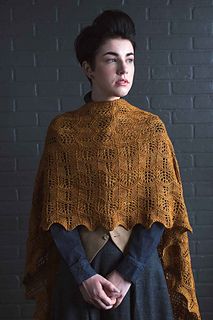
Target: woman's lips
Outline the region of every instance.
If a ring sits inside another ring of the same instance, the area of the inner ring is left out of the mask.
[[[121,79],[121,80],[116,81],[116,85],[119,86],[127,86],[129,83],[129,81],[125,79]]]

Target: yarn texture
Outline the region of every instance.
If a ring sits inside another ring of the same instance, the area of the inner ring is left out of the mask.
[[[174,313],[174,320],[196,320],[201,319],[195,291],[195,287],[191,265],[187,231],[192,231],[185,206],[179,169],[172,145],[163,123],[158,116],[135,107],[122,98],[114,101],[96,102],[88,102],[76,110],[56,116],[49,125],[44,148],[35,182],[27,245],[27,252],[26,269],[24,279],[27,297],[36,299],[37,306],[34,318],[41,320],[50,319],[51,292],[54,285],[54,276],[57,269],[59,257],[49,231],[50,226],[54,223],[59,223],[67,230],[71,230],[80,225],[86,226],[91,231],[101,226],[108,230],[112,230],[119,224],[128,230],[138,223],[149,229],[154,222],[161,222],[166,228],[158,249],[167,282]]]

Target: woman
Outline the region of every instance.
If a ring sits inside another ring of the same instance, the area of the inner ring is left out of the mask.
[[[57,116],[49,126],[44,150],[40,163],[35,185],[29,231],[25,283],[28,297],[36,299],[37,304],[34,319],[74,319],[127,319],[145,320],[200,319],[196,297],[188,247],[187,231],[191,231],[183,198],[179,172],[173,149],[162,121],[156,116],[131,105],[123,97],[127,95],[132,86],[134,74],[135,33],[134,24],[128,15],[120,11],[105,11],[94,20],[93,24],[82,31],[75,41],[76,55],[91,85],[91,92],[85,96],[85,104],[76,110]]]

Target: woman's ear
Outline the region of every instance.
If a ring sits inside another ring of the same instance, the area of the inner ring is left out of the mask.
[[[92,80],[93,78],[93,73],[91,67],[87,61],[84,61],[82,64],[82,69],[84,73],[88,78]]]

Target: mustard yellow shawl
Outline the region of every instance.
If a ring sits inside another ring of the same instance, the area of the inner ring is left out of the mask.
[[[51,295],[58,259],[58,254],[48,231],[52,223],[61,223],[68,231],[82,224],[90,230],[94,230],[101,225],[108,230],[113,230],[116,226],[121,225],[128,229],[139,223],[148,229],[155,222],[161,222],[165,227],[165,231],[158,249],[164,270],[172,303],[175,320],[193,320],[201,319],[197,301],[189,251],[187,231],[192,231],[184,202],[180,175],[172,144],[168,136],[164,125],[158,116],[142,110],[130,104],[122,98],[109,102],[88,102],[78,109],[58,116],[52,121],[48,129],[45,145],[35,182],[27,246],[26,270],[24,280],[27,297],[36,299],[37,305],[34,319],[50,319],[49,309],[51,301]]]

